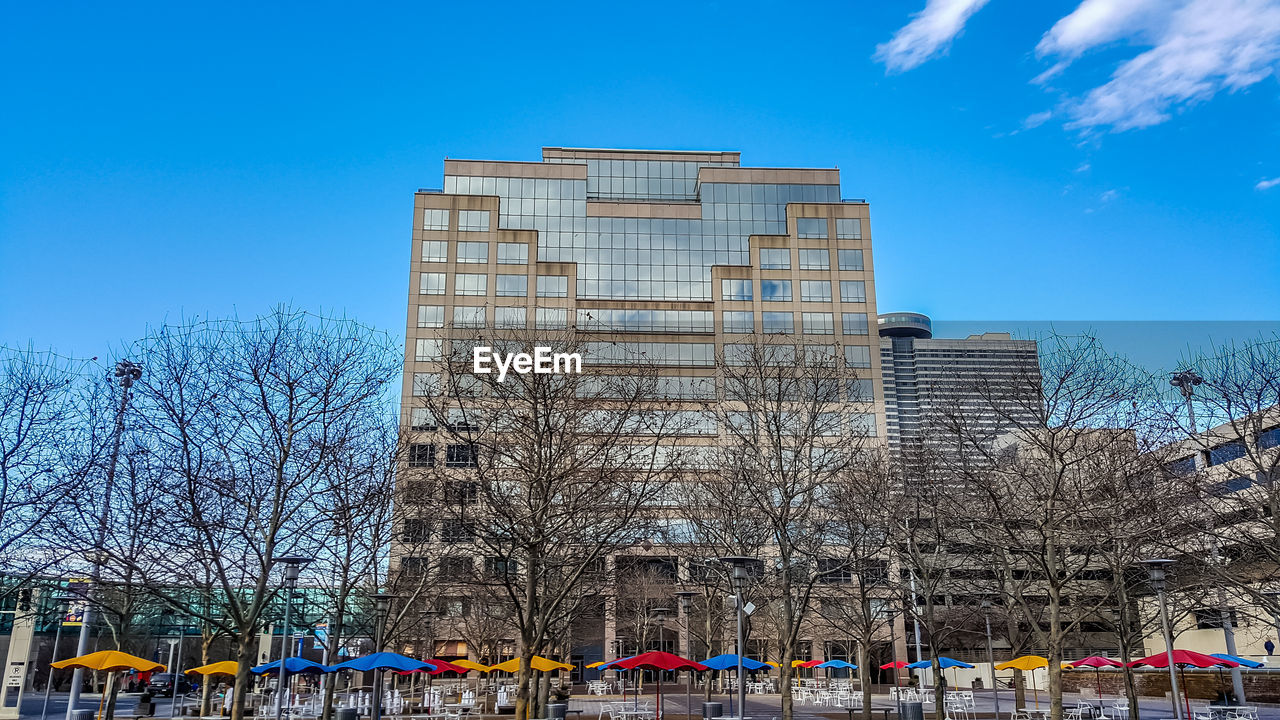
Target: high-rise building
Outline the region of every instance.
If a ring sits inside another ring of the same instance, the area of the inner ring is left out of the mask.
[[[795,345],[797,357],[830,361],[850,379],[843,415],[851,432],[883,437],[885,430],[872,319],[876,317],[869,207],[864,200],[842,200],[837,169],[742,167],[738,153],[547,148],[540,162],[445,160],[443,188],[415,194],[402,414],[416,436],[408,464],[465,465],[464,448],[440,447],[420,398],[437,388],[453,343],[478,329],[577,330],[610,335],[610,343],[660,359],[663,384],[674,400],[717,402],[718,360],[730,350],[769,335],[771,344]],[[614,638],[607,618],[599,635],[590,632],[584,659],[600,659]],[[454,573],[466,564],[465,538],[442,535]],[[393,562],[404,568],[428,565],[393,549]],[[714,435],[717,428],[700,426],[691,431]],[[670,561],[681,579],[690,571]],[[598,358],[591,369],[611,364]]]
[[[1034,398],[1021,391],[1037,386],[1040,376],[1036,341],[1012,339],[1010,333],[990,332],[961,339],[934,338],[930,318],[919,313],[897,312],[878,316],[881,364],[889,447],[894,453],[915,445],[945,447],[949,441],[935,436],[944,416],[959,415],[969,429],[993,440],[1010,429],[1010,419],[1020,418],[1035,427]]]

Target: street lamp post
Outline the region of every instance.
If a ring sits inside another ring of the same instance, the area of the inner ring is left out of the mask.
[[[290,632],[290,615],[293,592],[296,587],[302,566],[314,560],[304,556],[289,555],[273,558],[272,563],[284,563],[285,599],[280,664],[277,671],[277,693],[275,711],[275,720],[281,720],[284,706],[284,696],[287,690],[288,673],[286,663],[289,656]]]
[[[738,704],[738,717],[745,717],[745,684],[743,680],[744,672],[743,664],[744,646],[743,624],[744,602],[743,594],[745,583],[748,578],[748,564],[754,559],[746,556],[726,556],[718,559],[722,562],[728,564],[732,567],[732,580],[735,593],[737,656],[737,664],[736,673]]]
[[[902,717],[901,706],[901,699],[898,687],[899,685],[899,671],[897,666],[896,649],[896,642],[894,626],[895,619],[898,613],[896,609],[885,608],[884,612],[889,629],[890,643],[890,663],[893,674],[894,686],[893,694],[895,699],[895,705],[898,719]]]
[[[1174,561],[1166,559],[1151,559],[1142,562],[1149,574],[1151,588],[1157,595],[1163,634],[1166,645],[1166,653],[1171,685],[1172,702],[1176,720],[1183,720],[1182,706],[1178,699],[1180,694],[1177,678],[1173,652],[1173,640],[1169,624],[1165,597],[1166,583],[1166,570]]]
[[[382,652],[384,640],[385,625],[389,615],[390,602],[398,596],[388,593],[377,593],[372,596],[375,604],[375,636],[374,653]],[[374,685],[373,702],[371,712],[371,720],[381,720],[382,704],[382,670],[374,668]]]
[[[666,615],[670,612],[669,608],[661,607],[651,609],[658,626],[659,635],[658,642],[658,651],[664,651],[664,635]],[[663,698],[659,697],[657,716],[658,720],[662,720],[665,715],[664,710]],[[658,683],[659,693],[661,688],[661,669],[656,671]]]
[[[431,609],[424,609],[419,612],[427,642],[427,647],[424,660],[430,661],[434,657],[435,643],[434,618],[439,614],[437,610]],[[431,713],[431,698],[430,693],[424,691],[424,699],[427,704],[427,712]],[[432,687],[433,676],[429,672],[427,675],[427,688]]]
[[[991,679],[991,684],[993,691],[995,718],[999,720],[1001,712],[999,690],[996,679],[992,644],[991,615],[993,604],[988,600],[984,600],[981,605],[985,621],[986,647]]]
[[[169,670],[173,677],[173,685],[171,691],[171,706],[170,717],[176,717],[176,700],[178,693],[178,687],[180,679],[182,676],[180,671],[182,666],[183,648],[185,637],[185,626],[179,625],[179,635],[176,642],[177,646],[177,659],[175,665],[173,653],[174,639],[169,639],[171,652]]]
[[[679,609],[684,618],[684,630],[686,641],[686,653],[692,657],[691,617],[690,619],[691,600],[697,594],[693,591],[681,590],[674,593],[679,601]],[[694,675],[692,670],[687,672],[686,691],[686,714],[692,717],[691,687],[694,681]]]
[[[53,643],[50,663],[58,661],[57,653],[61,635],[62,627],[66,614],[67,603],[78,599],[72,596],[56,596],[52,598],[55,605],[55,609],[59,610],[56,620],[55,638]],[[54,668],[50,668],[43,700],[41,715],[41,720],[46,720],[47,716]]]
[[[132,385],[142,377],[143,371],[141,366],[127,360],[121,360],[116,365],[114,373],[122,388],[121,403],[117,411],[111,449],[104,486],[101,510],[88,586],[85,591],[85,603],[77,646],[76,656],[87,655],[93,607],[93,597],[97,583],[100,579],[104,560],[102,549],[107,541],[105,537],[109,527],[109,510],[124,427],[124,417],[128,406]],[[84,668],[77,668],[73,671],[66,712],[66,720],[71,720],[80,696],[84,675]]]

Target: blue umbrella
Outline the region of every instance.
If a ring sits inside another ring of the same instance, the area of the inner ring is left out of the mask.
[[[328,670],[334,672],[341,670],[354,670],[363,672],[375,670],[391,670],[403,672],[422,670],[433,671],[437,669],[436,665],[391,652],[378,652],[331,666]]]
[[[964,662],[947,657],[941,655],[938,659],[940,669],[946,669],[958,667],[961,668],[974,668],[975,666]],[[922,660],[917,662],[909,664],[905,667],[912,669],[921,669],[931,667],[931,660]]]
[[[1223,653],[1214,653],[1210,656],[1231,661],[1247,668],[1254,669],[1264,667],[1264,663],[1259,662]]]
[[[846,669],[855,670],[858,666],[843,660],[833,659],[816,665],[817,668],[830,669]]]
[[[738,662],[738,655],[734,654],[721,654],[702,661],[700,662],[709,668],[719,670],[736,669]],[[744,670],[757,670],[768,667],[765,663],[750,658],[742,657],[742,663]]]
[[[285,662],[285,669],[289,674],[312,673],[327,673],[331,671],[329,667],[300,657],[290,657]],[[279,672],[280,661],[278,660],[251,668],[250,672],[254,674],[270,674]]]

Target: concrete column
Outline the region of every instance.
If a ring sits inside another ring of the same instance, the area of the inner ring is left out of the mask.
[[[6,662],[4,666],[0,687],[0,720],[17,720],[30,666],[30,656],[34,632],[36,616],[31,607],[32,603],[29,596],[24,600],[20,599],[14,615],[12,632],[10,636]]]

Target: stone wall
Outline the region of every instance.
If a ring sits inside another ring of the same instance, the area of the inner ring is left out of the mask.
[[[1089,695],[1096,695],[1100,679],[1103,696],[1108,698],[1122,696],[1124,692],[1123,673],[1117,669],[1103,670],[1096,674],[1091,670],[1063,670],[1063,683],[1065,692],[1083,692]],[[1220,690],[1231,688],[1231,677],[1228,671],[1217,671],[1196,670],[1179,673],[1179,681],[1193,700],[1209,701],[1217,697]],[[1248,702],[1280,703],[1280,673],[1271,672],[1243,671],[1244,689]],[[1143,696],[1167,696],[1170,691],[1170,682],[1167,670],[1140,670],[1135,672],[1135,681],[1139,694]]]

